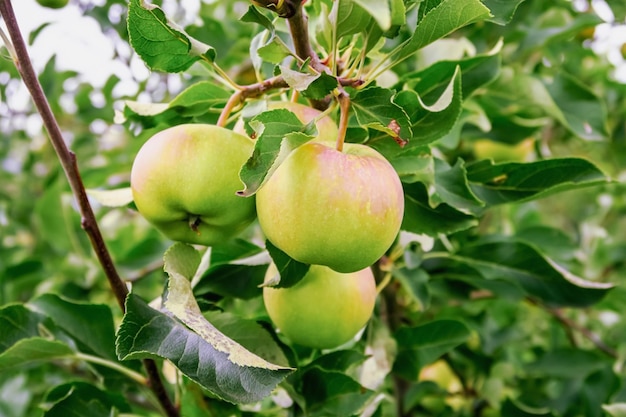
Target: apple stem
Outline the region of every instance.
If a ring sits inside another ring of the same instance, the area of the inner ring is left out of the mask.
[[[336,149],[341,152],[342,151],[348,126],[350,105],[350,99],[348,94],[344,90],[338,95],[338,99],[340,108],[340,116],[338,130],[338,136],[336,144]]]
[[[221,127],[225,127],[227,123],[229,117],[231,113],[235,107],[243,102],[243,90],[239,90],[232,94],[222,110],[218,119],[216,125]]]
[[[57,120],[52,110],[34,69],[16,17],[10,0],[0,0],[0,14],[4,21],[11,40],[8,47],[15,66],[23,80],[41,117],[61,166],[77,202],[81,216],[81,225],[88,236],[92,247],[100,263],[111,288],[122,310],[125,311],[125,301],[129,291],[125,283],[120,276],[106,245],[87,195],[78,167],[76,155],[67,146]],[[168,417],[180,417],[179,409],[171,400],[162,380],[157,365],[153,359],[144,359],[143,363],[151,389]]]

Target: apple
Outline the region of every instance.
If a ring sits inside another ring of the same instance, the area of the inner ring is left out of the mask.
[[[263,287],[263,298],[265,306],[270,318],[280,331],[294,343],[318,349],[331,349],[350,341],[365,325],[371,316],[374,308],[376,296],[376,283],[370,268],[346,274],[337,272],[327,267],[312,264],[310,269],[301,281],[289,288],[281,288]],[[266,282],[274,277],[278,271],[272,263],[266,274]]]
[[[366,145],[345,143],[343,151],[338,151],[329,143],[308,142],[291,152],[257,193],[257,214],[261,228],[269,241],[295,260],[309,264],[325,265],[339,272],[355,272],[373,264],[390,248],[400,230],[404,209],[403,190],[398,176],[391,164],[379,153]]]
[[[254,143],[248,138],[221,127],[204,124],[183,124],[166,129],[156,134],[146,141],[139,151],[133,163],[130,182],[134,201],[139,212],[166,236],[172,240],[209,246],[228,240],[255,219],[255,198],[237,196],[236,192],[243,187],[238,175],[240,168],[252,154]]]
[[[54,9],[59,9],[64,7],[68,4],[69,0],[37,0],[37,1],[41,6]]]
[[[493,141],[489,139],[478,139],[473,142],[474,150],[474,155],[479,159],[492,159],[496,162],[526,162],[532,159],[535,142],[533,138],[528,138],[514,145]]]
[[[299,120],[304,124],[307,124],[323,113],[318,110],[303,104],[288,101],[282,102],[275,101],[268,104],[268,110],[281,109],[286,109],[294,113]],[[338,134],[338,128],[335,122],[328,116],[325,116],[316,122],[316,127],[319,135],[313,140],[322,141],[336,141]],[[233,129],[236,133],[246,134],[243,119],[239,119]]]

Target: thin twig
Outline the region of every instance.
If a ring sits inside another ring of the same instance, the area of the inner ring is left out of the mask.
[[[10,0],[0,0],[0,12],[6,24],[12,43],[7,47],[15,53],[14,62],[30,94],[48,132],[51,143],[57,155],[77,202],[81,215],[81,224],[88,236],[95,253],[102,267],[119,305],[125,312],[125,301],[128,291],[125,282],[120,277],[102,236],[80,175],[75,154],[69,150],[64,140],[59,126],[35,72],[33,67]],[[168,396],[154,361],[146,359],[143,363],[147,373],[150,387],[169,417],[179,417],[179,412]]]
[[[614,359],[618,358],[618,353],[604,342],[598,335],[589,329],[577,323],[571,319],[565,316],[561,309],[553,308],[545,305],[535,300],[528,298],[527,300],[534,305],[542,308],[551,315],[566,328],[566,331],[570,340],[575,346],[575,342],[572,338],[572,330],[578,332],[590,341],[591,341],[594,346],[607,355]]]

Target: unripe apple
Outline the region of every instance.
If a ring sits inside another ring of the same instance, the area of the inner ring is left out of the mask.
[[[64,7],[68,4],[69,0],[37,0],[37,1],[41,6],[54,9],[59,9]]]
[[[373,264],[389,249],[398,234],[403,217],[404,205],[403,191],[398,175],[388,161],[374,149],[364,145],[346,143],[342,152],[327,143],[309,142],[293,150],[257,193],[257,212],[261,228],[270,242],[294,259],[307,264],[325,265],[339,272],[352,272],[360,270]]]
[[[210,246],[231,238],[248,225],[255,217],[255,203],[253,198],[236,196],[236,192],[243,187],[238,174],[240,169],[252,153],[254,144],[250,139],[224,128],[203,124],[185,124],[166,129],[149,138],[139,151],[133,163],[130,180],[134,201],[140,213],[166,236],[172,240]]]
[[[313,348],[326,349],[334,348],[351,340],[365,325],[371,316],[374,308],[376,295],[376,283],[370,268],[347,274],[339,273],[323,266],[312,265],[305,277],[294,286],[287,288],[279,288],[263,287],[263,298],[266,309],[272,321],[285,336],[295,343]],[[266,282],[275,276],[277,272],[275,266],[271,265],[266,274]]]
[[[286,109],[294,113],[301,123],[307,124],[323,113],[318,110],[300,103],[285,101],[276,101],[268,103],[268,110],[281,109]],[[314,140],[323,141],[336,141],[338,134],[338,128],[335,122],[327,115],[317,121],[316,126],[318,134]],[[239,119],[233,129],[236,133],[246,134],[243,120]]]

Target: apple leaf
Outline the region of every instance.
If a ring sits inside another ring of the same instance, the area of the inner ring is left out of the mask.
[[[257,137],[254,150],[252,155],[242,168],[240,172],[240,177],[245,186],[244,190],[238,192],[238,194],[247,197],[253,195],[271,175],[284,159],[288,156],[291,151],[300,145],[312,139],[317,133],[314,121],[304,126],[292,111],[284,109],[276,109],[258,114],[249,124],[255,130]]]
[[[440,233],[451,233],[468,229],[478,224],[478,220],[475,216],[464,213],[444,203],[440,204],[435,207],[431,206],[426,186],[422,183],[417,182],[410,184],[403,184],[405,193],[405,210],[401,229],[407,231],[419,234],[426,234],[431,236],[435,236]]]
[[[81,351],[96,354],[101,357],[112,360],[116,360],[114,341],[115,333],[113,315],[109,307],[102,304],[92,304],[72,302],[53,294],[43,294],[29,303],[36,311],[41,312],[54,321],[55,325],[61,329],[77,343]]]
[[[273,245],[269,240],[266,240],[266,247],[278,271],[278,276],[272,278],[263,285],[275,288],[288,288],[298,283],[305,276],[311,265],[299,262],[295,260],[278,248]]]
[[[527,201],[539,198],[558,192],[607,183],[609,180],[597,167],[587,160],[576,158],[561,158],[557,159],[543,160],[528,163],[511,163],[495,164],[489,160],[483,160],[467,166],[467,176],[473,193],[480,199],[489,205],[494,205],[514,202]]]
[[[142,0],[129,0],[127,24],[131,45],[150,69],[173,73],[184,71],[201,58],[212,62],[215,57],[215,49],[191,38],[180,28],[172,22],[168,20],[163,11],[157,6],[146,3]]]
[[[373,17],[366,10],[353,0],[338,0],[333,3],[333,9],[329,18],[335,27],[336,38],[339,40],[343,37],[360,33],[366,29]]]
[[[542,100],[545,110],[576,135],[586,140],[603,140],[609,137],[607,125],[607,116],[604,104],[601,99],[579,81],[565,73],[558,73],[550,82],[544,81],[545,87],[553,100]]]
[[[375,392],[365,388],[343,371],[328,370],[315,366],[306,369],[295,375],[292,382],[302,394],[304,401],[303,407],[307,416],[316,417],[339,416],[350,416],[359,414],[363,407],[375,397]]]
[[[394,91],[379,87],[371,87],[358,91],[351,99],[351,108],[360,126],[374,129],[382,132],[404,143],[409,141],[413,135],[411,128],[409,119],[403,108],[394,102]]]
[[[249,403],[258,401],[267,396],[286,375],[291,372],[291,369],[271,364],[244,349],[239,345],[216,330],[201,315],[197,317],[195,313],[184,311],[185,307],[176,307],[169,301],[170,306],[188,320],[197,320],[193,327],[200,327],[204,337],[215,339],[210,342],[197,333],[168,315],[159,312],[149,307],[143,300],[131,293],[126,301],[127,310],[117,336],[117,348],[120,359],[145,358],[159,357],[170,360],[182,373],[203,387],[224,400],[235,403]],[[181,294],[174,294],[175,303],[180,301]],[[175,283],[172,290],[179,291]]]
[[[414,327],[402,327],[395,332],[394,337],[397,342],[397,354],[393,369],[395,373],[409,380],[417,380],[420,370],[457,346],[465,342],[470,336],[470,332],[466,325],[458,321],[450,320],[438,320]]]
[[[243,299],[250,299],[261,295],[260,285],[262,285],[267,267],[271,260],[269,254],[262,248],[247,241],[238,239],[230,241],[220,245],[216,245],[211,248],[209,268],[203,273],[198,282],[194,287],[194,294],[198,297],[208,297],[212,294]]]
[[[47,393],[45,400],[47,405],[46,410],[42,417],[78,417],[87,415],[91,417],[110,417],[114,415],[122,415],[118,413],[129,413],[133,410],[123,397],[119,394],[110,390],[103,390],[87,382],[74,381],[68,383],[57,385]]]
[[[443,0],[436,7],[432,7],[419,21],[414,33],[409,39],[402,44],[393,57],[395,63],[399,63],[425,46],[443,37],[464,26],[490,17],[490,11],[478,0]]]
[[[441,159],[434,158],[435,166],[435,192],[431,194],[430,199],[431,206],[435,206],[442,202],[446,203],[458,210],[470,214],[479,212],[485,205],[475,194],[468,183],[467,176],[467,172],[463,160],[459,159],[455,165],[451,166]]]
[[[75,352],[65,343],[41,337],[29,337],[18,340],[0,354],[0,372],[4,373],[13,368],[27,365],[40,361],[49,361],[74,356]]]
[[[373,0],[352,0],[368,13],[375,19],[381,29],[385,31],[389,29],[391,25],[391,12],[390,5],[388,1]]]
[[[556,306],[586,307],[601,300],[614,285],[606,283],[587,281],[574,275],[544,255],[535,248],[527,243],[499,238],[465,246],[453,255],[441,257],[434,257],[424,262],[424,266],[426,270],[446,275],[446,271],[452,270],[457,271],[468,269],[476,271],[487,280],[505,280],[524,290],[527,295],[534,297],[549,305]]]
[[[292,369],[273,364],[246,349],[238,343],[226,336],[204,318],[194,297],[189,280],[194,274],[199,259],[190,251],[196,251],[190,245],[175,244],[166,252],[165,269],[169,276],[168,291],[164,306],[173,316],[166,315],[151,308],[137,296],[130,294],[127,300],[127,310],[117,337],[117,351],[120,359],[141,358],[158,356],[169,360],[185,375],[224,400],[236,403],[248,403],[257,401],[265,397]]]
[[[500,25],[504,25],[508,24],[511,20],[516,11],[519,6],[524,0],[482,0],[485,6],[489,8],[493,16],[489,20]]]

